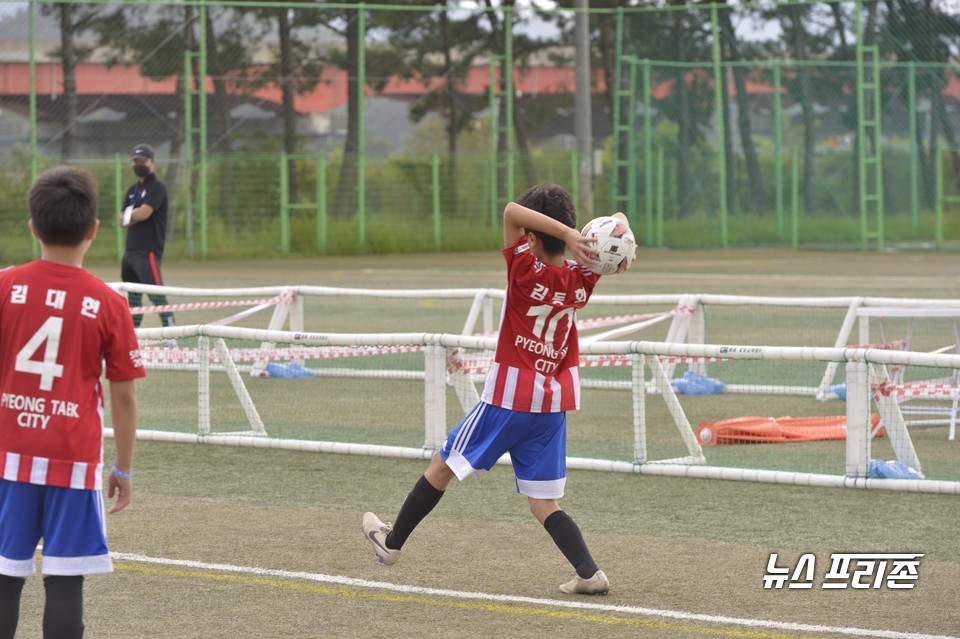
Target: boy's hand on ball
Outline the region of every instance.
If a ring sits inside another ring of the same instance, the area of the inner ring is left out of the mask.
[[[596,240],[592,238],[588,238],[584,237],[574,229],[572,229],[565,241],[566,245],[569,250],[573,258],[577,263],[588,267],[596,264],[598,256],[596,248]]]

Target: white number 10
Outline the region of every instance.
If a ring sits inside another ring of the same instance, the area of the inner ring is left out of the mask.
[[[541,305],[530,307],[527,312],[527,316],[536,317],[533,329],[533,334],[541,339],[548,344],[553,345],[555,332],[561,319],[572,316],[575,311],[574,307],[566,307],[551,317],[550,316],[555,309],[552,305]],[[572,320],[567,325],[566,331],[561,344],[565,346],[572,324]]]
[[[57,363],[57,359],[64,318],[58,317],[49,317],[17,354],[14,369],[19,372],[40,375],[40,389],[46,391],[52,390],[55,379],[63,376],[63,365]],[[38,362],[33,357],[44,343],[43,360]]]

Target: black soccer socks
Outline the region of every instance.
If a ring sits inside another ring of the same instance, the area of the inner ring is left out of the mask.
[[[562,553],[575,568],[578,575],[583,578],[590,579],[599,569],[590,552],[575,521],[564,511],[559,510],[547,517],[543,525],[546,530]]]
[[[416,527],[433,509],[444,495],[444,491],[438,490],[431,485],[424,475],[422,475],[404,501],[393,525],[393,529],[386,538],[386,547],[392,549],[401,549],[406,540]]]

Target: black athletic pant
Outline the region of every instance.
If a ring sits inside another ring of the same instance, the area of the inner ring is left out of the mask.
[[[45,591],[45,603],[43,619],[43,639],[81,639],[84,633],[83,612],[83,576],[47,576],[43,578]],[[23,578],[0,575],[0,639],[11,639],[15,638],[18,622],[21,594],[25,582]]]
[[[25,582],[25,578],[0,575],[0,639],[11,639],[15,637],[18,623],[21,595]]]
[[[136,251],[125,251],[122,259],[121,270],[121,279],[125,282],[155,285],[162,285],[161,264],[161,257],[154,252]],[[132,307],[139,307],[142,303],[142,293],[128,292],[128,304]],[[160,318],[163,326],[171,326],[175,324],[173,313],[169,312],[160,312]],[[155,305],[160,306],[169,304],[165,295],[148,295],[150,301]],[[139,327],[142,321],[142,315],[138,314],[133,316],[135,327]]]

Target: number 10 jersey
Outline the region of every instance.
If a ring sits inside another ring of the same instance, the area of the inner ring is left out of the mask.
[[[524,237],[513,246],[502,250],[507,265],[508,283],[500,324],[498,341],[494,362],[489,370],[481,400],[489,404],[516,411],[538,413],[561,412],[578,409],[580,396],[578,335],[575,320],[576,310],[585,307],[600,276],[569,260],[561,267],[544,264],[532,254]]]

